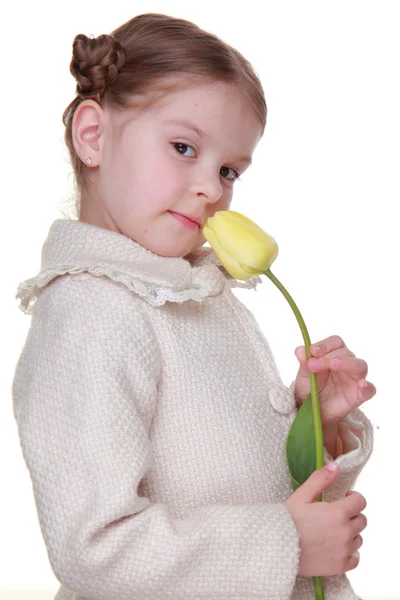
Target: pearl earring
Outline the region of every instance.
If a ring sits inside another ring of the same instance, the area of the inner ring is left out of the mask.
[[[90,158],[86,158],[85,162],[86,166],[90,167],[92,164],[92,159]]]

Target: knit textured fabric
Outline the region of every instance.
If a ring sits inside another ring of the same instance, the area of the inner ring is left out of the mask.
[[[261,282],[259,278],[239,283],[226,272],[211,249],[203,248],[182,259],[157,256],[123,235],[75,220],[58,219],[52,224],[43,248],[40,274],[19,285],[20,308],[31,316],[30,327],[16,367],[12,389],[14,411],[22,452],[32,483],[37,515],[52,570],[61,584],[55,600],[290,600],[314,600],[312,578],[299,576],[299,536],[291,515],[283,502],[293,493],[285,453],[286,438],[297,409],[292,386],[282,384],[271,350],[254,317],[231,290],[237,286],[253,288]],[[351,489],[373,450],[373,427],[362,411],[357,408],[338,425],[345,450],[337,459],[342,472],[324,495],[325,502],[342,498]],[[357,598],[346,575],[325,577],[325,600],[353,600]],[[332,459],[325,449],[325,462]]]

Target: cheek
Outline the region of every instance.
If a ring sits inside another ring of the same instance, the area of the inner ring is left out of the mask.
[[[157,206],[161,209],[167,210],[178,204],[186,187],[186,179],[184,166],[177,161],[162,157],[156,162],[154,162],[153,167],[147,171],[147,175],[144,179],[147,183],[147,197],[151,197],[153,206]]]
[[[211,210],[213,211],[213,214],[218,211],[230,210],[229,209],[232,201],[232,197],[233,191],[229,190],[223,194],[222,198],[215,204],[211,206]]]
[[[185,183],[185,165],[178,160],[174,160],[169,156],[160,156],[154,164],[154,169],[150,172],[157,185],[162,187],[177,188]]]
[[[228,210],[230,207],[232,202],[233,192],[230,192],[225,199],[222,200],[222,204],[223,208],[222,210]]]
[[[109,152],[100,168],[99,173],[100,183],[101,189],[106,190],[107,197],[115,203],[123,202],[132,186],[135,178],[135,174],[133,168],[133,163],[125,149],[119,149],[113,153]]]

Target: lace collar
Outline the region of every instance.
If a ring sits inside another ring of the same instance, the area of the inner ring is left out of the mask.
[[[115,281],[120,282],[154,306],[159,306],[167,302],[182,302],[188,300],[200,302],[208,296],[216,296],[222,292],[226,283],[231,287],[254,288],[262,281],[259,277],[243,282],[232,278],[224,268],[212,249],[203,247],[183,258],[163,257],[153,253],[124,235],[76,220],[58,219],[51,224],[48,235],[42,249],[41,268],[37,276],[26,280],[19,285],[16,297],[21,300],[20,307],[23,312],[29,313],[41,290],[54,279],[65,274],[73,274],[88,272],[96,276],[106,276]]]

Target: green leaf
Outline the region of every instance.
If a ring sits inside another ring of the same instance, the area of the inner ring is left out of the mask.
[[[293,488],[296,489],[305,482],[308,478],[316,469],[316,460],[315,437],[312,408],[311,393],[300,408],[293,422],[288,434],[286,445],[286,452],[289,469],[292,479]]]

